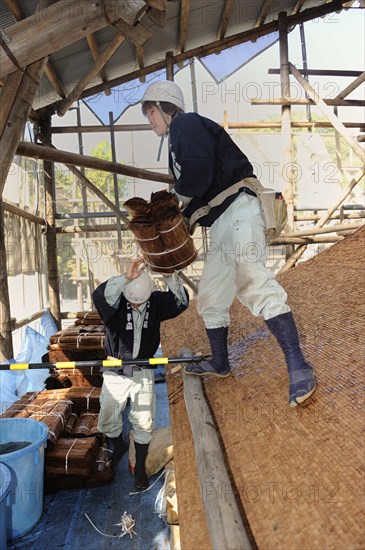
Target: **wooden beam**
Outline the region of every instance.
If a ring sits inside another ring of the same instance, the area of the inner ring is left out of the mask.
[[[191,0],[181,0],[180,7],[180,14],[179,37],[179,43],[178,48],[180,52],[184,52],[186,45],[186,41],[189,28],[190,6]]]
[[[129,166],[85,155],[80,155],[66,151],[59,150],[49,147],[32,143],[20,141],[17,150],[17,154],[24,156],[68,164],[74,166],[81,166],[94,169],[128,176],[168,184],[173,183],[173,178],[168,175]]]
[[[201,495],[212,545],[213,549],[225,549],[248,550],[252,548],[245,530],[240,512],[235,499],[230,479],[227,471],[223,454],[214,424],[214,420],[211,415],[202,390],[202,383],[199,377],[188,375],[182,372],[184,387],[184,397],[194,443],[195,461],[199,476]],[[222,496],[222,488],[224,488],[224,493]]]
[[[0,115],[0,139],[2,135],[8,122],[13,105],[16,99],[19,87],[23,77],[23,71],[16,71],[16,72],[6,77],[0,92],[0,100],[1,104]]]
[[[334,127],[345,140],[358,157],[364,162],[364,150],[356,141],[348,130],[329,108],[313,88],[308,83],[296,68],[290,62],[289,64],[290,71],[304,89],[308,95],[316,104],[332,124]]]
[[[225,37],[226,32],[228,27],[229,20],[231,16],[233,10],[234,4],[234,0],[225,0],[225,3],[223,13],[221,19],[220,24],[217,35],[217,39],[220,40]]]
[[[153,32],[147,27],[140,22],[135,25],[130,25],[122,19],[117,20],[113,25],[128,41],[137,46],[142,46],[153,36]]]
[[[251,29],[210,43],[204,46],[200,46],[174,56],[174,64],[177,64],[188,59],[195,57],[200,57],[219,52],[247,41],[253,41],[260,37],[276,31],[278,31],[278,21],[276,20],[265,24],[261,27],[257,29]],[[341,0],[334,0],[328,4],[310,8],[299,14],[288,17],[288,25],[291,26],[310,20],[317,17],[322,17],[328,14],[342,9],[342,4]],[[148,66],[141,70],[133,71],[127,74],[109,81],[110,88],[138,78],[142,75],[146,75],[165,68],[165,59]],[[101,84],[88,88],[80,97],[85,98],[99,93],[103,91],[104,85]]]
[[[335,99],[340,100],[345,98],[346,97],[359,86],[365,81],[365,72],[364,72],[360,75],[349,85],[336,96]]]
[[[44,69],[44,73],[53,87],[61,98],[67,95],[65,88],[56,73],[50,62],[48,62]],[[15,21],[19,21],[25,18],[25,17],[16,0],[6,0],[6,4],[9,10],[13,16]],[[41,3],[43,7],[47,7],[43,4],[49,3],[44,0],[40,0],[42,1],[37,5],[37,10],[40,6]],[[32,108],[32,116],[34,119],[34,112]],[[14,74],[18,73],[20,71],[16,71]]]
[[[128,23],[133,24],[148,8],[143,0],[117,0],[105,2],[72,2],[72,13],[70,13],[70,0],[60,0],[54,4],[42,10],[38,11],[33,15],[6,28],[5,34],[7,42],[3,41],[0,51],[0,77],[3,77],[52,53],[75,42],[91,33],[96,31],[123,17]]]
[[[149,7],[146,13],[146,16],[154,23],[159,27],[161,28],[165,28],[166,26],[166,10],[162,11],[152,7]]]
[[[307,229],[300,230],[292,232],[283,233],[280,237],[284,239],[285,238],[294,238],[299,237],[319,235],[323,234],[336,232],[348,229],[358,229],[364,225],[364,221],[357,221],[359,222],[342,223],[338,224],[334,224],[330,226],[325,226],[319,227],[316,225]]]
[[[263,4],[259,15],[255,25],[256,28],[259,27],[264,24],[266,17],[270,9],[272,2],[272,0],[265,0]]]
[[[300,12],[303,5],[304,5],[305,1],[306,0],[297,0],[297,1],[291,13],[291,15],[294,15]]]
[[[269,243],[270,246],[296,245],[320,244],[331,243],[335,243],[343,240],[344,236],[334,235],[330,235],[326,236],[322,236],[316,237],[312,236],[289,238],[280,237],[270,240]]]
[[[7,8],[15,20],[18,21],[25,18],[24,14],[23,13],[16,0],[4,0],[4,2]]]
[[[0,143],[0,197],[2,196],[3,190],[8,173],[21,136],[30,111],[41,76],[47,59],[45,58],[27,67],[26,72],[18,71],[23,74],[18,87],[15,91],[15,99],[11,107],[8,119],[1,136]]]

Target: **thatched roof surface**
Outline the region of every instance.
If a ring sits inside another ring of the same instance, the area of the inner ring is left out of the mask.
[[[282,276],[281,282],[289,294],[289,301],[295,315],[305,354],[317,371],[318,389],[306,405],[293,409],[287,406],[288,381],[282,353],[261,319],[255,319],[240,303],[235,302],[231,310],[230,345],[229,349],[233,366],[233,376],[224,380],[208,380],[204,382],[205,393],[221,439],[227,464],[236,492],[237,499],[245,513],[258,548],[263,549],[329,549],[344,550],[363,547],[365,531],[362,519],[364,510],[364,417],[363,413],[365,381],[364,368],[365,333],[364,328],[365,298],[364,284],[365,232],[364,228]],[[170,374],[168,378],[175,456],[182,548],[211,548],[200,491],[191,433],[184,403],[181,374]],[[164,324],[163,349],[167,356],[178,353],[181,346],[188,346],[209,353],[203,326],[193,304],[179,319]],[[211,484],[202,490],[214,490]],[[221,492],[224,499],[224,488],[216,487]]]

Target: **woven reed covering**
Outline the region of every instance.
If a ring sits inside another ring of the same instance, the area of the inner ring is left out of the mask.
[[[227,465],[237,491],[237,498],[244,511],[257,546],[261,550],[344,550],[365,548],[364,505],[364,392],[365,306],[364,275],[365,229],[363,228],[326,251],[285,274],[279,279],[288,293],[306,357],[317,370],[318,388],[305,405],[292,409],[287,406],[288,383],[283,354],[261,318],[256,320],[237,300],[232,306],[229,340],[233,374],[226,380],[205,379],[204,387],[224,449]],[[211,549],[201,497],[190,428],[184,404],[181,375],[169,372],[168,379],[182,548],[198,549]],[[180,348],[187,345],[207,353],[209,349],[201,320],[197,315],[194,304],[176,320],[164,323],[162,345],[166,356],[177,354]],[[202,492],[216,490],[224,498],[225,488],[210,484],[202,488]]]

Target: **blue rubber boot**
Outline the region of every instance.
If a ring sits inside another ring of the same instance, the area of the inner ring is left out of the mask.
[[[121,459],[125,453],[128,449],[128,442],[123,439],[122,434],[117,437],[113,438],[108,437],[109,446],[113,452],[112,454],[111,463],[112,468],[115,468],[119,463]]]
[[[312,395],[316,388],[316,382],[314,370],[311,365],[307,363],[300,348],[299,338],[292,311],[278,315],[265,321],[273,335],[275,336],[285,356],[289,375],[289,405],[294,407],[303,402]]]
[[[228,333],[228,327],[220,327],[213,329],[206,329],[206,332],[209,338],[212,354],[212,358],[209,362],[207,361],[200,364],[193,364],[185,366],[184,371],[188,374],[200,376],[209,375],[222,378],[228,377],[230,374],[230,367],[228,359],[227,339]]]

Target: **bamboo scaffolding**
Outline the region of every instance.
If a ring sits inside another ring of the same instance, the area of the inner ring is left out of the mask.
[[[319,95],[307,82],[293,64],[289,63],[290,71],[304,89],[308,95],[315,103],[319,107],[323,114],[327,117],[334,127],[364,164],[364,149],[360,146],[338,118],[328,107],[321,97]]]
[[[222,549],[250,550],[252,548],[244,528],[240,512],[236,502],[230,480],[227,472],[223,455],[214,424],[203,394],[201,382],[198,377],[187,375],[183,372],[184,397],[193,437],[196,463],[199,475],[201,495],[204,506],[209,532],[213,548]],[[224,487],[224,499],[221,491],[216,489]]]
[[[352,179],[350,183],[340,196],[340,197],[334,205],[328,209],[318,221],[314,227],[319,228],[323,226],[329,219],[336,209],[341,205],[352,190],[355,187],[365,174],[365,170],[363,169]],[[278,274],[282,274],[286,272],[294,266],[298,260],[302,255],[306,249],[307,245],[300,245],[294,253],[288,260],[284,265],[278,272]]]

